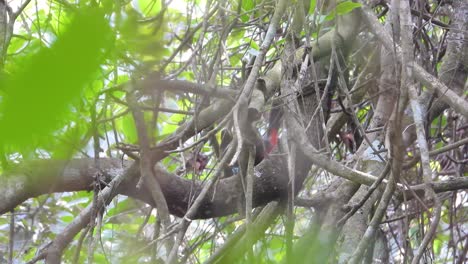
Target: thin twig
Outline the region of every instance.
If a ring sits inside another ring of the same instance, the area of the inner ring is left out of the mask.
[[[354,205],[352,209],[342,218],[336,223],[338,227],[342,225],[361,208],[380,184],[387,175],[390,170],[391,167],[389,162],[387,162],[384,168],[376,181],[369,187],[367,192],[358,203]]]

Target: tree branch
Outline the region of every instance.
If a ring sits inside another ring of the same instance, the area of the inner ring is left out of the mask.
[[[426,88],[433,92],[437,92],[441,99],[452,107],[466,118],[468,118],[468,102],[458,95],[444,84],[440,80],[429,73],[416,62],[413,61],[408,63],[413,67],[413,72],[416,79],[425,85]],[[390,51],[395,50],[397,59],[401,64],[402,58],[402,54],[401,47],[396,44],[388,33],[383,27],[377,19],[367,8],[363,7],[361,12],[369,28],[379,39],[386,49]]]

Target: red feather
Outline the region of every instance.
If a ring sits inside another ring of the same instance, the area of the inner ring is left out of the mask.
[[[277,128],[273,128],[270,132],[268,145],[266,150],[267,154],[271,153],[272,150],[277,146],[278,142],[278,130]]]

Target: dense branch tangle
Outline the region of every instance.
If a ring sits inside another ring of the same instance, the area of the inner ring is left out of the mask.
[[[406,225],[415,220],[412,213],[430,209],[441,193],[468,188],[468,181],[463,178],[430,177],[428,157],[441,164],[441,151],[449,156],[445,170],[452,170],[457,177],[467,172],[463,164],[467,157],[460,154],[460,148],[466,148],[466,101],[462,95],[467,66],[462,64],[468,55],[457,49],[457,38],[439,39],[442,34],[428,35],[432,8],[411,5],[413,19],[420,23],[415,35],[411,36],[411,23],[402,24],[402,36],[413,37],[418,48],[410,50],[412,41],[403,42],[398,33],[382,28],[371,11],[356,9],[330,16],[337,10],[335,1],[318,1],[317,6],[308,14],[310,1],[297,1],[291,6],[286,0],[266,1],[246,12],[245,7],[225,2],[207,1],[203,14],[181,35],[174,31],[171,41],[178,44],[155,68],[159,71],[147,73],[136,58],[125,57],[119,69],[131,72],[131,80],[102,90],[96,100],[99,104],[94,133],[96,157],[103,146],[114,156],[94,160],[80,157],[67,161],[44,160],[27,163],[9,172],[0,197],[0,213],[7,213],[29,198],[52,192],[91,190],[94,183],[97,198],[36,259],[45,258],[51,263],[58,263],[65,249],[80,230],[85,230],[91,216],[97,216],[117,193],[138,199],[150,205],[148,219],[152,217],[152,208],[157,207],[157,218],[162,224],[159,235],[155,230],[151,245],[164,245],[166,254],[157,253],[167,261],[175,263],[182,252],[191,262],[190,249],[183,244],[195,236],[191,231],[194,219],[207,219],[237,214],[246,218],[244,226],[221,246],[219,242],[213,243],[215,250],[207,262],[229,263],[245,255],[251,264],[255,259],[251,246],[260,239],[259,245],[271,238],[264,235],[265,230],[280,225],[278,216],[287,211],[287,263],[324,262],[335,246],[342,260],[351,257],[357,264],[365,254],[383,261],[388,260],[366,242],[388,239],[379,232],[383,215],[404,215]],[[264,135],[268,135],[268,115],[273,107],[284,112],[279,143],[270,154],[265,153]],[[305,233],[292,235],[295,219],[311,219],[309,213],[293,213],[297,204],[314,208],[313,222]],[[114,123],[131,114],[138,132],[133,140],[116,127]],[[385,22],[399,28],[397,1],[392,1]],[[448,141],[453,144],[434,150],[423,148],[418,152],[412,142],[417,134],[419,145]],[[448,125],[438,127],[438,139],[431,124],[434,118],[447,120],[441,111],[452,108]],[[406,119],[408,88],[413,109],[427,109],[428,116],[416,111]],[[466,33],[466,21],[454,14],[453,26]],[[99,136],[108,138],[113,133],[116,147],[99,143]],[[162,14],[149,19],[140,19],[138,23],[160,23]],[[442,58],[441,80],[435,79],[434,69]],[[424,182],[418,173],[418,159],[423,160]],[[423,253],[433,233],[428,233],[419,251]],[[319,14],[334,17],[329,21],[317,21]],[[211,239],[224,237],[220,234],[204,232]],[[451,61],[455,52],[461,53],[458,63]],[[187,15],[189,21],[198,12],[193,8]],[[414,245],[405,244],[401,251],[408,252]],[[440,54],[446,45],[448,60]],[[466,11],[466,6],[457,2],[455,6]],[[361,23],[361,17],[369,24],[366,30]],[[123,154],[125,162],[113,157]],[[402,210],[401,203],[414,211]],[[403,54],[416,54],[413,60]],[[422,133],[425,118],[427,134]],[[412,125],[417,119],[418,133]],[[296,202],[298,193],[305,198]],[[218,224],[216,219],[206,223]],[[379,40],[370,38],[373,33]]]

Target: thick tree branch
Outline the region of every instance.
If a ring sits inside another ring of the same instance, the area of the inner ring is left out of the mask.
[[[69,161],[63,161],[43,160],[30,162],[15,170],[4,174],[4,180],[0,188],[0,214],[7,213],[26,200],[46,193],[92,190],[93,177],[98,171],[95,167],[93,159],[78,159]],[[256,167],[256,174],[254,188],[253,206],[257,207],[279,198],[286,194],[287,176],[279,160],[266,159]],[[236,212],[237,208],[231,206],[242,196],[239,176],[233,176],[219,181],[215,189],[210,191],[197,212],[194,216],[194,219],[218,217],[228,215]],[[116,192],[155,205],[149,193],[136,188],[136,184],[139,178],[139,167],[137,163],[132,165],[129,161],[123,163],[118,159],[100,159],[100,165],[106,182],[110,182],[114,178],[122,174],[127,170],[128,177],[120,186]],[[190,190],[193,182],[169,173],[161,167],[155,166],[155,173],[159,180],[171,214],[181,217],[186,213]],[[437,193],[464,189],[468,189],[468,179],[462,178],[455,178],[445,181],[430,183]],[[424,192],[424,185],[416,185],[411,188],[419,194]],[[201,190],[201,182],[196,182],[194,189],[194,195],[198,195]],[[407,191],[407,197],[412,197],[411,192]],[[368,178],[364,177],[365,182],[370,182]]]
[[[93,159],[79,159],[66,162],[62,161],[42,160],[28,163],[17,169],[3,175],[5,183],[0,186],[0,215],[8,212],[29,198],[36,197],[45,193],[91,190],[94,177],[98,171],[95,167]],[[240,178],[236,175],[219,181],[214,188],[210,189],[200,206],[198,211],[193,215],[193,219],[208,218],[224,216],[237,212],[237,208],[231,205],[239,201],[243,195]],[[166,200],[171,214],[181,217],[187,212],[190,195],[198,196],[202,189],[202,182],[194,182],[170,173],[160,166],[155,166],[154,171]],[[273,161],[267,158],[256,167],[254,186],[253,206],[257,207],[277,199],[286,194],[287,174],[282,171],[281,159]],[[151,205],[155,205],[149,192],[136,187],[140,175],[138,163],[125,162],[122,165],[119,159],[100,159],[101,169],[107,183],[124,172],[130,176],[119,186],[117,192],[143,201]]]

